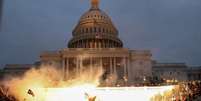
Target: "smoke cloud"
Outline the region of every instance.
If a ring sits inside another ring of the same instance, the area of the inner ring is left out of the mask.
[[[33,100],[33,97],[27,92],[31,90],[35,96],[41,96],[36,98],[38,99],[36,100],[42,101],[44,100],[44,96],[46,89],[51,88],[69,88],[77,86],[86,85],[92,85],[95,87],[99,85],[100,77],[101,77],[103,72],[102,69],[95,69],[94,68],[93,73],[89,73],[89,70],[86,70],[81,73],[81,75],[73,75],[73,78],[69,77],[70,79],[64,81],[63,78],[63,72],[59,69],[51,65],[44,65],[39,68],[40,69],[33,68],[25,73],[22,77],[10,77],[6,79],[3,83],[8,89],[9,94],[11,94],[21,101],[29,99],[29,101]]]

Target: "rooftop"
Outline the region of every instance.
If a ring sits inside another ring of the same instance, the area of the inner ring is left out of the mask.
[[[155,63],[154,65],[153,63],[153,68],[173,68],[177,67],[182,68],[187,68],[187,65],[184,63]]]
[[[34,65],[30,64],[9,64],[5,65],[4,69],[17,69],[15,68],[22,69],[28,69],[32,67]]]

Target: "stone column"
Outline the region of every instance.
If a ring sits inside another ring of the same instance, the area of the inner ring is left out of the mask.
[[[79,72],[80,74],[81,75],[83,68],[83,60],[81,56],[80,59],[80,64],[79,62],[80,66],[79,65],[80,69]]]
[[[82,43],[84,48],[88,47],[86,45],[86,40],[81,41],[84,43]]]
[[[116,57],[114,57],[114,63],[113,61],[114,69],[114,74],[116,75],[117,74],[116,65]]]
[[[130,66],[131,66],[129,57],[127,57],[126,65],[127,63],[126,70],[126,74],[128,81],[128,83],[131,83],[132,81],[132,76],[131,78],[132,75],[130,73]]]
[[[79,73],[79,59],[80,58],[76,57],[76,75],[80,74]]]
[[[123,64],[124,72],[124,76],[127,76],[127,68],[126,61],[126,57],[123,57]]]
[[[80,40],[80,47],[79,48],[83,47],[82,46],[82,40]]]
[[[89,47],[87,48],[91,48],[92,47],[91,40],[88,39],[88,43]]]
[[[110,41],[108,39],[108,47],[112,48],[110,46]]]
[[[128,56],[127,59],[127,66],[126,71],[128,76],[128,72],[130,67],[130,60]]]
[[[101,40],[99,40],[99,48],[101,48]]]
[[[87,41],[85,40],[83,40],[84,48],[87,48]]]
[[[104,48],[105,46],[104,42],[105,44],[105,40],[102,39],[101,41],[102,43],[101,48]]]
[[[69,58],[66,58],[66,78],[70,77],[69,76]]]
[[[101,56],[99,59],[99,68],[102,72],[103,68],[103,61]]]
[[[79,44],[79,48],[83,47],[82,46],[82,41],[80,39]]]
[[[80,44],[79,47],[80,49],[82,46],[82,40],[80,40],[79,43]]]
[[[110,57],[110,73],[111,75],[113,70],[112,67],[113,69],[112,64],[112,57]]]
[[[92,57],[90,57],[90,74],[94,73],[93,72],[93,64]]]
[[[64,81],[66,77],[66,69],[65,71],[66,65],[66,58],[63,58],[62,61],[62,67],[63,77]]]
[[[82,44],[82,48],[85,48],[84,40],[81,40]]]
[[[103,61],[101,56],[100,59],[100,67],[103,68]]]
[[[79,41],[77,41],[76,45],[79,49]]]
[[[105,48],[106,47],[105,42],[105,40],[103,40],[103,43],[102,48]]]
[[[94,48],[97,48],[97,40],[94,40],[94,45],[95,43]]]
[[[86,41],[86,48],[89,48],[89,44],[88,40],[84,40]]]
[[[94,40],[92,38],[91,43],[91,48],[94,48]]]
[[[105,47],[108,47],[108,41],[109,40],[105,39]]]

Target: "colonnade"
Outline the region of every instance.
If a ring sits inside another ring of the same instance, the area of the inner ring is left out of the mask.
[[[93,70],[97,68],[95,65],[97,65],[102,69],[106,69],[106,68],[108,69],[110,74],[117,74],[118,77],[117,69],[118,70],[119,68],[123,68],[122,71],[123,69],[123,74],[121,74],[127,77],[128,77],[128,71],[129,63],[129,59],[127,57],[87,57],[87,58],[89,61],[89,63],[87,67],[83,66],[83,62],[86,57],[74,57],[74,58],[76,62],[75,67],[70,67],[70,59],[73,59],[69,57],[65,57],[67,58],[63,58],[62,63],[62,67],[63,75],[65,79],[69,77],[70,75],[70,68],[74,68],[75,70],[75,74],[77,75],[81,75],[83,70],[83,69],[88,68],[90,73],[93,73]],[[110,60],[106,62],[109,63],[108,66],[104,66],[104,64],[107,64],[103,62],[105,61],[104,59],[106,58]],[[120,58],[120,62],[117,63],[117,59]],[[93,62],[96,61],[97,63]],[[120,66],[117,66],[118,65]]]
[[[109,48],[122,47],[122,45],[121,44],[117,42],[112,40],[100,39],[90,39],[86,40],[81,40],[73,43],[68,47],[73,48]]]

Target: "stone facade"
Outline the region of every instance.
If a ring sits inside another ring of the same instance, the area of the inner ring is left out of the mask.
[[[67,48],[61,50],[57,52],[45,52],[41,54],[41,62],[45,64],[55,64],[62,69],[64,74],[64,78],[67,78],[71,76],[70,73],[82,74],[82,70],[86,68],[88,68],[92,73],[95,68],[99,67],[103,69],[104,69],[104,73],[107,77],[105,78],[109,78],[112,74],[117,76],[117,81],[121,81],[127,79],[129,83],[133,83],[137,81],[137,80],[142,81],[144,77],[150,77],[152,76],[151,71],[151,66],[152,68],[151,61],[151,53],[152,52],[144,50],[146,51],[129,50],[125,48],[99,48],[101,49],[93,48]]]
[[[31,64],[22,64],[24,65],[20,64],[9,64],[7,65],[3,68],[2,73],[2,75],[3,73],[2,78],[4,77],[13,76],[15,77],[16,76],[21,76],[32,67],[34,66]]]
[[[177,81],[175,82],[182,81],[187,81],[188,79],[187,74],[188,68],[186,64],[184,63],[154,63],[153,66],[153,73],[154,75],[152,76],[159,78],[157,79],[162,79],[166,81]]]
[[[70,73],[77,74],[82,74],[83,69],[87,69],[91,72],[98,67],[104,70],[103,79],[111,78],[111,75],[115,75],[116,81],[118,82],[125,81],[129,83],[134,83],[134,81],[143,81],[143,78],[150,77],[152,76],[151,52],[148,50],[130,50],[126,48],[123,48],[123,42],[118,38],[118,34],[119,34],[117,29],[112,22],[109,16],[99,8],[99,4],[98,0],[91,0],[91,8],[87,12],[82,15],[75,28],[72,32],[73,38],[68,42],[68,47],[55,52],[45,52],[40,55],[41,62],[47,64],[55,64],[62,69],[65,80],[73,75]]]
[[[199,67],[190,67],[188,71],[187,72],[188,80],[192,81],[193,80],[201,80],[201,66]]]

